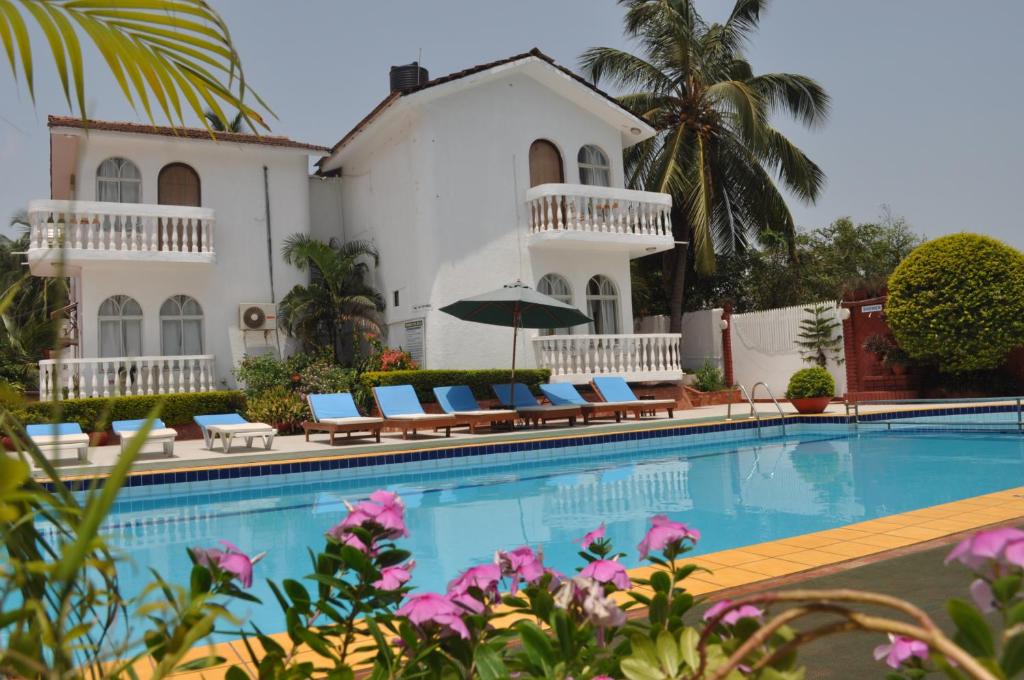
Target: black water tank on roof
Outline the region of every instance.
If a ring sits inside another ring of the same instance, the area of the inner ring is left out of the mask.
[[[390,67],[390,90],[393,92],[398,91],[407,92],[416,88],[421,85],[425,84],[429,79],[428,71],[416,62],[409,64]]]

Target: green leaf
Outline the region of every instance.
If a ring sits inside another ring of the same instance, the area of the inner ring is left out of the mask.
[[[996,579],[992,584],[993,593],[998,601],[1002,603],[1008,603],[1016,596],[1019,591],[1021,586],[1022,578],[1020,574],[1012,574]]]
[[[699,665],[699,652],[698,654],[699,635],[696,629],[688,627],[682,630],[679,637],[679,649],[683,659],[687,665],[692,670],[696,670]]]
[[[561,653],[563,659],[568,660],[575,658],[576,653],[575,649],[574,628],[570,619],[566,611],[557,608],[552,611],[549,623],[555,633],[555,637],[559,645]]]
[[[209,569],[201,565],[195,564],[192,569],[190,581],[193,599],[198,595],[208,593],[212,585],[212,576]]]
[[[663,592],[659,592],[652,598],[649,609],[649,617],[651,622],[659,624],[664,623],[668,615],[668,598],[667,594]]]
[[[225,675],[225,680],[251,680],[251,679],[248,673],[236,666],[232,666],[227,671]]]
[[[179,665],[175,668],[175,672],[181,672],[206,669],[221,664],[225,662],[225,658],[211,655],[193,660]]]
[[[531,662],[543,669],[545,674],[555,665],[555,655],[549,638],[537,625],[530,621],[521,621],[514,625],[520,636],[523,648]]]
[[[306,588],[299,582],[293,579],[286,579],[281,583],[284,589],[294,604],[305,612],[308,612],[310,605],[310,596]]]
[[[665,673],[671,676],[675,676],[681,660],[680,651],[672,634],[667,631],[662,631],[658,636],[656,640],[656,647],[658,656],[661,666]]]
[[[1020,634],[1009,639],[1004,646],[1000,661],[1000,665],[1007,678],[1013,678],[1024,669],[1024,634]]]
[[[947,610],[957,629],[956,641],[967,651],[977,657],[993,657],[995,653],[994,643],[990,629],[982,616],[973,606],[962,600],[954,599],[947,602]]]
[[[474,656],[475,667],[479,676],[480,680],[499,680],[509,677],[509,673],[503,661],[498,653],[493,649],[485,645],[481,645],[476,650]]]
[[[621,670],[628,680],[664,680],[666,676],[662,672],[657,666],[646,661],[635,657],[629,657],[621,661],[620,666]]]
[[[671,580],[666,572],[662,571],[657,571],[652,575],[650,580],[651,586],[657,593],[668,593],[671,587]]]

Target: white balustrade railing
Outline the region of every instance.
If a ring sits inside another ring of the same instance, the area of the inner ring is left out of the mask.
[[[563,184],[545,184],[528,189],[526,199],[531,233],[544,233],[558,230],[599,234],[618,234],[642,236],[672,236],[670,211],[672,202],[668,194],[596,186]]]
[[[91,251],[122,252],[188,253],[198,255],[214,255],[214,213],[213,209],[185,206],[57,200],[36,200],[29,203],[28,214],[30,225],[30,250],[60,248]]]
[[[657,334],[573,335],[552,335],[535,337],[533,341],[538,366],[552,370],[552,381],[561,382],[569,381],[586,382],[595,375],[610,374],[624,375],[628,379],[680,379],[682,374],[680,334],[665,333]]]
[[[52,359],[39,361],[39,392],[40,400],[131,395],[145,395],[208,391],[216,389],[213,355],[187,355],[183,356],[151,356],[96,358]]]

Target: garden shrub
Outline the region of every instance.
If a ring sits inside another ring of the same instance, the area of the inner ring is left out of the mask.
[[[234,376],[240,381],[245,392],[250,397],[258,395],[275,387],[284,387],[290,385],[292,372],[285,362],[269,354],[257,356],[245,356],[234,371]]]
[[[490,385],[509,382],[511,373],[508,369],[484,369],[480,370],[412,370],[402,371],[368,372],[362,374],[361,382],[366,394],[360,396],[369,401],[363,404],[372,403],[371,387],[408,384],[413,385],[421,402],[427,403],[436,401],[432,388],[439,386],[468,385],[478,400],[495,398]],[[527,385],[536,393],[540,384],[548,382],[550,378],[550,369],[522,369],[515,372],[516,381]]]
[[[919,246],[897,267],[889,281],[889,296],[885,311],[888,322],[900,347],[913,359],[936,364],[942,372],[955,373],[996,368],[1002,364],[1010,351],[1024,344],[1024,255],[999,241],[975,234],[962,233],[936,239]]]
[[[706,361],[695,373],[695,381],[694,385],[695,389],[704,392],[711,392],[723,390],[727,387],[725,383],[723,372],[717,365],[710,361]]]
[[[105,431],[112,421],[145,418],[157,403],[162,403],[161,418],[167,425],[182,425],[192,423],[195,415],[238,412],[245,407],[245,396],[239,391],[212,391],[211,392],[70,399],[57,402],[34,402],[26,404],[16,413],[16,417],[25,424],[52,422],[57,408],[62,422],[76,422],[86,431]]]
[[[789,399],[800,399],[826,396],[831,397],[835,395],[835,381],[827,369],[816,366],[797,371],[791,376],[785,396]]]
[[[283,360],[270,355],[245,357],[235,371],[236,378],[243,383],[247,396],[253,398],[277,387],[297,391],[303,394],[328,393],[351,391],[358,387],[358,374],[355,370],[342,367],[335,360],[329,350],[316,353],[300,353]]]
[[[288,434],[297,431],[300,427],[302,422],[310,418],[308,405],[302,395],[279,386],[270,389],[248,400],[245,411],[247,419],[253,422],[260,422],[272,425],[278,429],[280,434]]]

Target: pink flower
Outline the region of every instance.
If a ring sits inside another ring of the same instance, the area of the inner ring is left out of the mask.
[[[469,631],[460,616],[460,609],[447,597],[433,593],[426,593],[409,597],[405,604],[396,611],[397,615],[408,618],[411,623],[422,628],[433,626],[439,627],[443,633],[453,633],[464,639],[469,639]]]
[[[996,610],[996,605],[995,596],[989,583],[985,580],[979,578],[972,582],[969,588],[969,592],[973,601],[979,609],[984,613],[990,613]]]
[[[647,533],[638,546],[638,550],[642,559],[647,557],[650,553],[660,551],[670,544],[687,539],[691,540],[695,545],[700,538],[700,531],[692,529],[683,523],[670,520],[666,515],[657,515],[651,518],[651,528]]]
[[[903,636],[889,634],[889,644],[880,645],[874,649],[874,657],[876,661],[884,658],[887,665],[896,670],[906,661],[914,657],[924,659],[928,658],[928,646],[924,642]]]
[[[381,569],[381,578],[373,583],[373,586],[381,590],[392,591],[397,589],[410,580],[412,571],[415,566],[415,561],[410,561],[404,565],[398,565],[387,567]]]
[[[956,560],[974,570],[978,570],[989,562],[1001,560],[1008,545],[1024,540],[1024,531],[1010,527],[996,529],[979,532],[962,541],[950,552],[945,561],[947,563]],[[1011,554],[1014,560],[1019,560],[1024,564],[1024,546],[1014,546]]]
[[[448,584],[448,596],[452,601],[468,610],[478,614],[483,613],[485,606],[481,600],[469,592],[471,588],[476,588],[483,592],[484,596],[497,597],[498,593],[497,585],[501,577],[501,571],[497,564],[487,564],[470,567]]]
[[[214,548],[193,548],[192,553],[197,563],[208,568],[215,565],[219,569],[236,577],[245,588],[251,587],[253,574],[253,560],[233,544],[225,540],[219,542],[225,547],[224,551]]]
[[[763,615],[763,611],[755,606],[746,604],[729,610],[721,619],[720,623],[731,626],[736,624],[740,620],[744,618],[760,619]],[[720,601],[708,609],[703,616],[703,621],[709,621],[714,619],[721,613],[732,606],[732,600],[725,599]]]
[[[623,565],[617,561],[601,559],[603,560],[595,560],[582,569],[580,576],[587,578],[591,578],[598,582],[603,584],[610,583],[620,590],[628,590],[632,585],[627,572]]]
[[[602,629],[612,627],[620,627],[626,623],[626,613],[610,597],[606,595],[601,584],[581,576],[574,580],[577,587],[577,597],[582,597],[582,609],[590,622]],[[603,645],[603,630],[599,635],[599,644]]]
[[[497,551],[495,558],[495,562],[499,567],[503,576],[511,577],[512,581],[510,588],[511,593],[515,594],[518,590],[518,585],[521,580],[529,584],[535,583],[545,573],[541,558],[528,546],[522,546],[509,552]]]
[[[368,555],[376,554],[376,550],[366,545],[359,537],[352,533],[341,522],[327,531],[327,535],[337,540],[343,544],[350,546]]]
[[[605,536],[605,523],[602,522],[598,528],[591,531],[586,534],[581,538],[576,540],[581,544],[582,549],[587,550],[595,542],[604,538]]]
[[[350,508],[349,514],[341,524],[342,528],[350,528],[358,526],[370,529],[378,527],[383,529],[387,538],[393,539],[409,535],[404,520],[404,505],[399,497],[395,493],[384,491],[376,491],[370,495],[370,500],[361,502]]]

